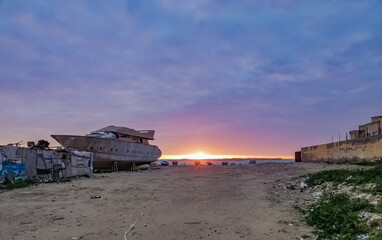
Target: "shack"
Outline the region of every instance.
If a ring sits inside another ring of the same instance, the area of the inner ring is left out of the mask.
[[[40,140],[36,146],[33,142],[28,142],[28,147],[21,147],[13,145],[0,146],[0,176],[20,178],[20,177],[41,178],[53,179],[70,177],[88,175],[92,173],[93,159],[93,154],[89,152],[71,151],[62,148],[54,149],[48,148],[49,144],[47,141]]]

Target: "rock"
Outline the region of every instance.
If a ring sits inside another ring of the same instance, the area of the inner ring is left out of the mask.
[[[91,199],[95,199],[100,198],[102,197],[99,195],[91,195]]]

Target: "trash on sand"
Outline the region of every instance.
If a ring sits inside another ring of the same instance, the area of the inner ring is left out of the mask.
[[[322,196],[322,192],[315,192],[311,194],[313,195],[312,196],[316,199],[321,197]]]
[[[182,163],[179,163],[179,166],[184,167],[188,165],[184,162],[180,162]]]
[[[172,161],[172,165],[177,166],[178,165],[178,161]]]
[[[303,182],[300,182],[300,187],[303,188],[307,188],[308,186],[305,182],[301,181]]]
[[[228,162],[222,162],[222,165],[228,165]]]
[[[142,212],[140,216],[134,223],[131,224],[129,229],[125,232],[124,236],[124,240],[127,240],[127,236],[129,232],[133,229],[134,229],[135,226],[138,221],[142,218],[144,214]]]

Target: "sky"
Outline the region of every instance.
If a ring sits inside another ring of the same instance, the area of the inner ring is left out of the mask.
[[[107,1],[89,0],[61,0],[51,1],[0,0],[0,144],[43,139],[57,145],[50,134],[65,134],[82,135],[109,125],[125,126],[136,129],[156,129],[155,141],[151,142],[159,147],[164,155],[205,154],[261,156],[291,156],[302,147],[323,143],[345,138],[346,133],[369,121],[371,116],[382,115],[382,0],[358,1],[303,1],[281,0],[277,1],[175,0],[111,0]]]

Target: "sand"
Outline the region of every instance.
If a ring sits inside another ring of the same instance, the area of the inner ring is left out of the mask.
[[[74,179],[70,182],[45,184],[27,188],[0,192],[0,239],[80,239],[87,240],[124,239],[124,235],[132,223],[139,219],[134,228],[127,236],[128,240],[183,239],[218,239],[222,240],[243,239],[295,239],[304,234],[310,234],[312,230],[301,219],[298,212],[293,208],[295,200],[285,188],[286,184],[294,177],[311,172],[333,167],[333,165],[305,163],[290,163],[286,164],[272,164],[229,166],[198,166],[176,167],[171,166],[160,169],[141,172],[123,172],[104,174],[96,174],[91,178]],[[91,195],[99,195],[101,198],[91,199]]]

